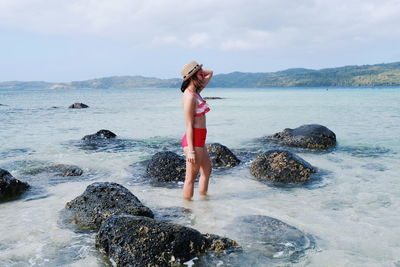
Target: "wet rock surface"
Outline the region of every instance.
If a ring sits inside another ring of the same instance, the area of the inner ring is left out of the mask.
[[[88,186],[83,194],[66,204],[65,209],[65,221],[76,224],[79,228],[86,229],[98,229],[103,221],[113,215],[124,214],[128,214],[141,216],[154,217],[153,212],[147,207],[142,204],[139,199],[126,188],[119,184],[107,182],[97,182]]]
[[[174,206],[176,207],[171,207],[159,208],[155,210],[154,211],[154,219],[167,222],[174,223],[186,226],[190,226],[192,223],[193,215],[191,210],[187,208],[180,207]]]
[[[83,174],[83,170],[77,166],[73,165],[71,165],[57,164],[57,165],[50,167],[50,170],[55,172],[62,176],[80,176]]]
[[[271,136],[267,137],[266,140],[276,142],[283,145],[303,148],[324,150],[332,148],[336,145],[336,134],[326,127],[318,124],[307,124],[294,129],[286,128],[282,132],[276,133]]]
[[[148,163],[146,170],[147,175],[155,181],[160,182],[183,181],[185,180],[186,163],[184,158],[173,152],[169,151],[162,151],[164,152],[159,152],[154,155]]]
[[[194,229],[179,225],[160,221],[144,217],[125,215],[117,215],[109,218],[103,223],[96,237],[96,248],[106,255],[119,266],[175,266],[183,263],[193,258],[209,251],[213,251],[219,253],[226,253],[238,247],[237,243],[230,239],[208,234],[204,235]]]
[[[8,171],[0,168],[0,201],[4,201],[13,199],[18,197],[30,187],[30,185],[13,177]]]
[[[313,237],[304,233],[295,227],[285,223],[277,219],[268,216],[256,215],[250,215],[248,216],[242,216],[235,219],[233,224],[229,226],[235,234],[243,246],[252,251],[257,251],[268,257],[275,259],[280,259],[285,258],[294,259],[303,255],[306,250],[315,247],[315,243]]]
[[[236,166],[240,164],[240,160],[225,146],[222,145],[218,143],[207,144],[207,148],[212,164],[213,167],[232,167]]]
[[[104,129],[100,130],[94,134],[84,136],[82,139],[82,140],[89,141],[95,141],[100,140],[111,139],[116,137],[116,134],[108,130]]]
[[[41,173],[45,172],[60,176],[80,176],[83,174],[83,170],[77,166],[73,165],[57,164],[55,165],[49,166],[31,169],[31,170],[25,172],[25,174],[35,175]]]
[[[68,107],[72,109],[77,109],[88,108],[89,106],[83,103],[75,103],[71,105]]]
[[[304,183],[309,181],[311,174],[316,172],[316,168],[298,156],[288,151],[280,150],[271,150],[259,155],[251,164],[250,171],[253,176],[259,179],[263,179],[274,182],[285,183]]]

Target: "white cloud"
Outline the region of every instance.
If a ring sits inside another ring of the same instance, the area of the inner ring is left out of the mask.
[[[206,45],[206,44],[209,39],[209,37],[207,33],[197,33],[190,35],[188,39],[189,44],[193,47],[197,47],[202,45]]]
[[[118,38],[142,47],[157,46],[171,46],[175,45],[195,48],[201,46],[220,51],[264,51],[282,51],[286,49],[301,49],[305,50],[348,46],[387,38],[400,40],[400,0],[337,0],[333,1],[319,0],[286,1],[268,0],[223,0],[219,1],[205,0],[200,2],[191,0],[151,0],[147,1],[131,0],[0,0],[0,27],[35,32],[57,36],[93,35],[108,38]]]

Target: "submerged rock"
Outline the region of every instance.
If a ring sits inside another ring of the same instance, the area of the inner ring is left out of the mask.
[[[307,125],[303,125],[297,128],[293,129],[287,128],[282,131],[271,136],[267,137],[267,140],[272,140],[284,145],[304,148],[315,149],[328,149],[334,147],[336,144],[336,134],[326,127],[318,124],[309,124]]]
[[[265,255],[272,258],[292,258],[300,256],[306,250],[314,247],[314,239],[310,236],[304,233],[295,227],[287,224],[277,219],[271,217],[259,215],[251,215],[249,216],[242,216],[235,219],[233,224],[229,227],[237,234],[238,238],[248,249],[260,251]]]
[[[88,108],[89,106],[85,104],[81,103],[75,103],[71,105],[70,104],[69,108],[76,109]]]
[[[162,151],[164,152],[159,152],[154,155],[149,162],[146,169],[146,173],[153,179],[158,182],[184,181],[185,179],[186,163],[184,158],[171,151]]]
[[[240,162],[240,161],[227,147],[222,145],[218,143],[207,144],[207,149],[209,153],[210,158],[212,162],[213,167],[232,167],[237,166]]]
[[[58,164],[54,166],[52,166],[49,168],[50,170],[58,173],[58,175],[65,176],[80,176],[83,174],[83,170],[78,167],[79,166],[71,165]]]
[[[116,216],[112,216],[104,222],[96,236],[96,248],[106,255],[119,266],[175,266],[183,263],[193,258],[209,251],[214,251],[220,253],[226,253],[233,249],[238,248],[238,244],[234,241],[230,239],[208,234],[204,235],[194,229],[175,224],[155,220],[150,218],[127,215],[120,215]]]
[[[310,178],[311,174],[316,172],[316,169],[307,162],[301,158],[294,154],[288,151],[280,150],[271,150],[258,156],[252,163],[250,169],[253,176],[259,179],[263,179],[275,182],[288,183],[302,183],[307,182]]]
[[[84,193],[73,200],[67,203],[65,208],[67,212],[66,216],[68,221],[75,223],[79,227],[85,229],[98,229],[103,221],[112,215],[123,214],[128,214],[141,216],[154,217],[153,212],[147,207],[142,204],[139,199],[126,188],[119,184],[107,182],[99,182],[91,184],[87,187]]]
[[[111,139],[116,137],[116,134],[108,130],[104,129],[103,129],[101,130],[100,130],[94,134],[84,136],[82,139],[83,140],[92,141],[108,139]]]
[[[202,99],[207,100],[213,100],[222,99],[224,98],[218,97],[205,97]]]
[[[30,185],[13,177],[8,171],[0,168],[0,201],[3,201],[11,199],[16,198],[22,194],[24,192],[30,187]]]
[[[171,207],[159,208],[155,210],[154,211],[154,215],[155,213],[154,219],[171,223],[174,223],[182,225],[190,225],[192,224],[192,220],[194,217],[191,210],[187,208],[175,206]]]
[[[35,168],[24,172],[26,174],[34,175],[45,172],[50,173],[54,175],[61,176],[80,176],[83,174],[83,170],[77,166],[73,165],[72,165],[59,164],[55,165],[44,167]]]

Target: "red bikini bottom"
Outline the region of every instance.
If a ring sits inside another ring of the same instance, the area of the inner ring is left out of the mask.
[[[193,136],[194,134],[193,140],[194,138],[193,143],[194,147],[204,147],[205,145],[206,137],[207,133],[207,129],[205,128],[193,128]],[[184,147],[188,146],[186,135],[186,133],[182,139],[182,147]]]

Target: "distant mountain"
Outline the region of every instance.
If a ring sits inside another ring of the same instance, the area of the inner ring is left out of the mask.
[[[264,73],[233,72],[228,74],[218,74],[214,76],[209,85],[211,87],[228,87],[232,88],[245,87],[308,87],[331,86],[400,86],[400,62],[370,65],[354,66],[347,66],[335,68],[329,68],[318,70],[299,68],[288,69],[283,71]],[[8,82],[0,82],[0,89],[58,89],[63,88],[67,89],[98,88],[164,88],[169,87],[173,88],[180,87],[181,83],[181,79],[176,78],[170,79],[163,79],[139,76],[114,76],[82,81],[76,81],[65,83],[52,83],[39,81],[27,82],[12,81]]]
[[[400,62],[394,63],[357,66],[349,66],[317,70],[296,68],[298,69],[291,69],[270,73],[240,73],[236,72],[228,74],[216,75],[210,85],[217,87],[308,87],[331,86],[400,86]]]

